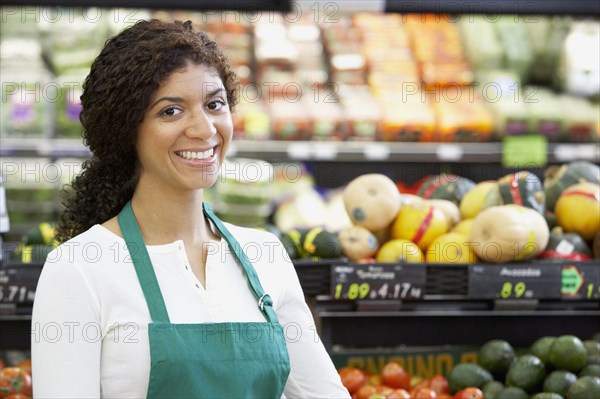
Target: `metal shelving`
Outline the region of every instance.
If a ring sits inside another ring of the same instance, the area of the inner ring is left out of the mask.
[[[315,141],[267,141],[233,140],[229,156],[257,158],[273,161],[378,162],[446,162],[454,163],[466,162],[479,163],[502,162],[503,142],[475,143],[429,143],[407,142],[377,142],[343,141],[337,142]],[[0,141],[0,157],[43,157],[56,158],[65,157],[86,158],[91,155],[80,139],[20,138],[12,138],[2,137]],[[548,163],[557,163],[581,160],[596,162],[600,159],[600,143],[548,143]]]
[[[238,0],[231,2],[226,2],[218,0],[204,0],[200,2],[192,0],[172,0],[167,3],[161,0],[129,0],[125,2],[117,0],[0,0],[0,5],[51,6],[86,7],[113,7],[171,9],[211,10],[262,11],[287,11],[296,12],[304,10],[312,13],[316,7],[335,13],[344,13],[368,11],[373,12],[462,14],[494,14],[549,15],[555,14],[586,15],[600,15],[600,3],[594,0],[494,0],[466,1],[431,0],[297,0],[264,0],[260,1],[250,0]]]

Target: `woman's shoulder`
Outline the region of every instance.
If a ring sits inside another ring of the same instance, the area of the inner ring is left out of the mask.
[[[226,222],[223,223],[237,241],[241,244],[246,243],[254,243],[262,245],[277,245],[282,243],[277,236],[271,232],[260,228],[241,226]]]
[[[83,232],[62,243],[50,252],[47,257],[47,262],[58,263],[80,263],[81,261],[88,263],[92,260],[99,260],[106,256],[111,250],[111,248],[115,248],[125,242],[122,238],[101,225],[97,224]]]

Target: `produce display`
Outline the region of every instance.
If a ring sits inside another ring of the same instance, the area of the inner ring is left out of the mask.
[[[572,335],[552,336],[541,337],[526,348],[514,348],[507,340],[495,339],[484,343],[479,349],[476,357],[473,361],[456,364],[446,375],[438,374],[431,376],[410,375],[401,364],[395,361],[389,361],[376,374],[351,366],[339,368],[338,372],[343,383],[354,399],[590,399],[598,397],[600,393],[600,332],[592,338],[584,340]]]
[[[23,360],[13,366],[5,365],[3,360],[0,357],[0,399],[28,399],[32,397],[31,360],[29,359]]]
[[[216,14],[136,10],[135,18],[190,19],[224,46],[240,80],[240,104],[234,116],[235,134],[238,138],[288,140],[358,140],[446,142],[482,142],[501,139],[506,135],[536,134],[552,141],[593,142],[600,137],[598,110],[600,72],[592,50],[600,47],[598,21],[556,17],[539,17],[533,24],[506,14],[492,21],[483,16],[453,19],[446,15],[358,14],[336,16],[336,23],[318,23],[306,14],[298,19],[279,14],[266,18],[249,18],[236,13],[225,19]],[[80,16],[55,23],[43,22],[22,28],[17,17],[7,16],[2,32],[3,90],[1,136],[34,136],[79,138],[81,134],[79,97],[84,77],[104,41],[128,24],[118,18],[110,18],[116,11],[90,23]],[[579,51],[576,42],[586,43],[590,51]]]
[[[353,179],[343,188],[342,201],[333,205],[340,211],[345,210],[347,216],[339,229],[329,229],[323,224],[312,224],[309,228],[319,227],[330,232],[329,245],[341,249],[342,254],[352,262],[417,263],[449,263],[464,264],[481,262],[500,263],[530,261],[536,259],[559,259],[586,260],[592,257],[593,240],[600,230],[600,167],[587,161],[547,168],[544,180],[526,170],[504,176],[497,180],[477,183],[456,175],[441,175],[424,178],[417,190],[418,195],[402,193],[399,184],[381,174],[365,174]],[[292,229],[298,238],[306,236],[307,226],[277,224],[286,236]],[[292,259],[315,256],[292,248],[290,255]],[[287,220],[301,220],[301,216],[288,215],[290,208],[278,210],[280,218],[285,212]],[[290,237],[285,238],[301,248],[303,243]],[[321,251],[316,257],[325,257]],[[305,211],[311,213],[308,206]]]

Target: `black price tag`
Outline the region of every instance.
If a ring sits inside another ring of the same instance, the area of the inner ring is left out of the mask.
[[[469,265],[469,297],[480,299],[559,299],[561,295],[561,265],[546,263],[531,264],[499,265],[492,264],[486,265]]]
[[[563,299],[574,299],[593,300],[597,301],[600,300],[600,266],[596,264],[586,263],[576,263],[569,265],[563,265],[561,273],[561,294]]]
[[[42,264],[16,264],[4,266],[0,268],[0,303],[7,304],[7,303],[19,305],[31,305],[33,302],[37,285],[42,268]]]
[[[388,264],[348,264],[346,265],[336,265],[331,267],[331,292],[334,299],[347,300],[387,299],[412,300],[421,299],[425,294],[424,290],[426,281],[426,268],[422,265]]]

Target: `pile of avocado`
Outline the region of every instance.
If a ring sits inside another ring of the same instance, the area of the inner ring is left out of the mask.
[[[506,341],[498,339],[487,342],[479,350],[477,363],[461,363],[453,368],[448,377],[450,392],[456,392],[468,387],[477,387],[481,390],[485,399],[587,399],[600,398],[600,333],[596,333],[592,339],[584,340],[572,335],[565,335],[557,337],[542,337],[521,353],[516,353],[512,346]]]

